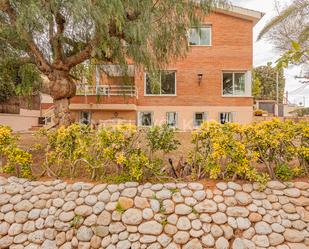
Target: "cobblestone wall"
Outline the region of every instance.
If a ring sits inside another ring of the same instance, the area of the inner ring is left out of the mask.
[[[33,182],[12,177],[8,179],[0,177],[0,248],[28,248],[42,248],[46,249],[61,248],[94,248],[123,249],[148,248],[155,249],[163,248],[174,249],[231,248],[235,249],[256,248],[298,249],[309,248],[309,183],[302,182],[292,183],[269,182],[265,191],[259,193],[257,185],[252,184],[241,185],[231,182],[227,183],[221,182],[217,184],[215,189],[204,189],[202,184],[196,183],[139,184],[132,182],[116,185],[80,183],[68,184],[59,180],[46,182]]]

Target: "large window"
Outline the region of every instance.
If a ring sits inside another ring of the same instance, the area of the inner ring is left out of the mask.
[[[175,112],[167,112],[166,114],[167,124],[169,127],[176,128],[177,126],[177,118],[178,120],[177,113]]]
[[[144,111],[146,112],[139,112],[138,115],[138,125],[141,126],[147,127],[152,126],[153,122],[153,114],[152,112],[148,112]]]
[[[152,77],[150,77],[147,73],[146,76],[146,92],[145,90],[146,95],[176,95],[176,72],[174,71],[161,71],[158,78]]]
[[[205,27],[197,28],[191,28],[189,34],[189,45],[194,46],[210,46],[211,44],[211,27],[209,26]]]
[[[246,76],[245,72],[223,72],[223,95],[226,96],[241,96],[245,95],[245,90]]]
[[[199,127],[200,127],[203,122],[207,120],[207,113],[203,112],[198,112],[194,113],[194,127],[198,128]]]
[[[230,122],[234,122],[234,114],[231,112],[221,112],[223,113],[219,113],[219,121],[222,125],[223,124]]]

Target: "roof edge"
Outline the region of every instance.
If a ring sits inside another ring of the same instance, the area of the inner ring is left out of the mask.
[[[265,13],[258,11],[253,10],[237,6],[231,5],[230,7],[226,8],[216,8],[215,11],[216,12],[222,13],[233,16],[248,20],[253,21],[254,25],[256,25],[262,18],[265,14]]]

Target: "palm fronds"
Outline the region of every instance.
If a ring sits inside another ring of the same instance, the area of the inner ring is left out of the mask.
[[[294,2],[289,6],[281,11],[278,16],[274,17],[273,19],[269,21],[259,34],[257,40],[259,40],[263,37],[271,30],[279,24],[288,18],[298,13],[300,13],[305,9],[309,8],[309,0],[294,0]],[[308,27],[307,28],[306,26],[307,30],[304,34],[308,37]]]

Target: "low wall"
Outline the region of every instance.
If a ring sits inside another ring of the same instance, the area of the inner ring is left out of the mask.
[[[27,131],[33,126],[37,126],[38,124],[38,116],[28,116],[17,114],[6,114],[0,113],[0,124],[2,125],[6,125],[12,128],[14,132]]]
[[[81,183],[68,184],[59,180],[44,182],[33,182],[12,177],[7,179],[0,176],[0,248],[10,248],[14,249],[25,248],[41,248],[45,249],[62,248],[92,248],[125,249],[145,248],[156,249],[162,248],[175,249],[179,248],[190,249],[216,248],[221,249],[263,248],[292,249],[309,248],[309,183],[302,182],[292,183],[269,182],[264,192],[257,192],[257,185],[248,184],[240,185],[232,182],[226,183],[222,182],[217,184],[215,189],[204,189],[200,183],[185,183],[147,184],[142,185],[132,182],[116,185]]]

